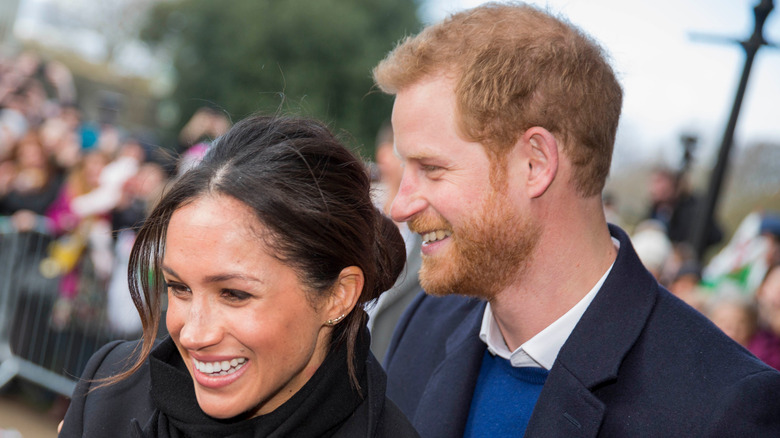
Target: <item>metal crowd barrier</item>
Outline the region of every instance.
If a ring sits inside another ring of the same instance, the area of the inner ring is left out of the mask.
[[[21,378],[63,395],[70,396],[90,356],[103,344],[116,337],[111,332],[107,323],[105,310],[106,292],[94,281],[90,282],[89,262],[81,266],[82,285],[77,296],[72,300],[63,300],[59,286],[62,277],[42,274],[41,262],[48,256],[50,245],[56,240],[50,235],[36,231],[20,233],[0,231],[0,389],[14,378]]]

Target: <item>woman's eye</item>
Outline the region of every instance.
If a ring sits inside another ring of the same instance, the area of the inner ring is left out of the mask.
[[[173,282],[166,282],[165,285],[168,290],[172,293],[177,296],[189,293],[190,291],[188,287],[182,284]]]
[[[239,302],[247,300],[253,296],[250,294],[242,291],[231,289],[222,289],[222,296],[228,300],[235,302]]]

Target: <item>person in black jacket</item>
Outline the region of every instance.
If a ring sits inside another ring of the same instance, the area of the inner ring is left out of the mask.
[[[390,437],[419,436],[398,409],[384,396],[385,374],[369,351],[370,342],[363,306],[393,285],[405,262],[405,245],[394,223],[374,207],[369,195],[370,179],[364,165],[319,122],[303,119],[254,116],[242,121],[214,142],[203,161],[177,179],[140,229],[130,257],[130,291],[145,327],[141,342],[113,342],[96,353],[90,361],[63,422],[60,437]],[[164,293],[167,288],[166,323],[170,336],[155,344]]]

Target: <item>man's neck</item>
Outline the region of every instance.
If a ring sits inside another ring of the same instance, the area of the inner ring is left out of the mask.
[[[571,228],[556,228],[571,231],[567,233],[546,234],[540,241],[536,252],[531,262],[511,286],[503,290],[490,300],[494,317],[511,352],[537,334],[563,315],[583,298],[599,280],[615,260],[617,252],[604,222],[603,227],[593,226],[588,230],[588,224],[583,223],[575,230]]]

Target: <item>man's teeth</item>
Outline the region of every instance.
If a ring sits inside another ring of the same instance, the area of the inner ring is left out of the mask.
[[[441,240],[452,235],[452,231],[448,230],[437,230],[422,234],[423,243],[431,243],[436,241]]]
[[[206,374],[223,375],[231,374],[238,370],[245,364],[246,360],[245,358],[235,358],[229,361],[203,362],[193,359],[195,367],[201,372]]]

